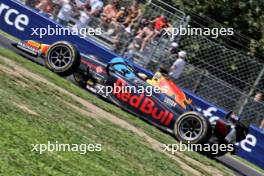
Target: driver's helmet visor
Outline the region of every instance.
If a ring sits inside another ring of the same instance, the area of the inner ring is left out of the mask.
[[[124,76],[129,79],[132,79],[136,77],[135,73],[130,69],[128,67],[125,63],[125,60],[124,59],[120,57],[117,57],[113,59],[109,62],[113,64],[116,63],[121,63],[119,64],[117,64],[112,67],[114,70],[120,73],[124,72],[125,69],[126,73]],[[122,63],[124,63],[124,64],[120,64]]]

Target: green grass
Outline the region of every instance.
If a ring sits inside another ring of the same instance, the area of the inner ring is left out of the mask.
[[[169,159],[161,153],[153,150],[144,143],[143,139],[129,131],[112,124],[107,121],[98,122],[91,118],[86,117],[76,112],[70,107],[65,106],[64,101],[70,102],[75,105],[76,103],[68,97],[54,89],[49,87],[45,84],[29,79],[11,76],[0,72],[0,109],[1,115],[0,138],[0,175],[86,175],[182,175],[182,171],[177,165],[177,163]],[[47,144],[48,140],[54,143],[57,141],[63,144],[93,144],[97,143],[102,144],[102,152],[92,152],[82,155],[77,152],[46,152],[42,154],[35,152],[31,152],[32,147],[31,144]],[[22,104],[38,115],[32,115],[26,111],[20,109],[14,104]],[[20,85],[21,81],[27,84],[25,86]]]
[[[11,101],[15,97],[20,97],[18,96],[13,96],[11,100],[11,95],[20,95],[22,100],[27,102],[27,104],[41,115],[41,119],[37,119],[33,118],[32,119],[28,119],[30,116],[27,114],[17,114],[11,115],[13,118],[13,122],[16,122],[17,128],[19,125],[19,123],[23,123],[27,124],[27,129],[25,134],[18,130],[18,128],[8,131],[12,134],[12,131],[19,133],[21,133],[21,136],[26,136],[24,141],[38,140],[45,144],[46,139],[58,140],[56,135],[57,133],[61,138],[66,140],[59,140],[61,144],[62,143],[66,143],[67,139],[72,135],[71,131],[69,135],[60,132],[56,132],[54,124],[58,123],[62,129],[64,128],[70,131],[68,126],[65,126],[65,124],[72,124],[72,119],[76,124],[73,126],[78,129],[79,126],[86,126],[84,124],[95,123],[96,129],[92,129],[92,136],[99,136],[99,132],[101,140],[101,136],[110,135],[104,140],[111,140],[108,144],[107,141],[105,147],[109,148],[109,143],[114,140],[119,141],[115,146],[121,150],[116,150],[113,155],[119,156],[121,151],[123,152],[130,143],[137,144],[135,148],[131,149],[132,151],[137,152],[138,148],[142,149],[146,148],[141,152],[146,154],[141,158],[148,159],[146,158],[152,159],[154,162],[156,159],[153,152],[147,152],[144,150],[152,150],[142,144],[143,139],[139,139],[128,132],[123,130],[108,122],[104,122],[104,125],[99,123],[83,121],[85,118],[78,114],[76,118],[76,112],[72,113],[72,109],[70,110],[65,110],[62,106],[60,101],[55,104],[53,95],[54,93],[48,94],[50,91],[44,91],[46,89],[48,89],[46,85],[43,89],[44,93],[43,97],[38,93],[39,89],[34,96],[30,96],[26,94],[22,94],[19,90],[8,94],[6,98],[1,98],[1,103],[3,107],[8,105],[9,109],[13,109],[15,105],[3,101]],[[12,59],[18,64],[24,67],[33,72],[43,76],[50,81],[59,86],[62,87],[80,97],[117,116],[142,129],[150,136],[156,139],[165,144],[170,144],[177,143],[174,138],[162,132],[156,128],[146,123],[132,115],[111,104],[105,102],[93,95],[84,90],[77,87],[73,84],[66,80],[59,77],[55,74],[42,67],[35,64],[5,49],[0,48],[0,55],[2,55]],[[141,170],[137,167],[143,167],[147,168],[144,160],[140,162],[133,157],[128,159],[128,161],[134,161],[136,162],[131,162],[125,167],[131,168],[130,164],[136,164],[132,167],[136,175],[150,175],[160,175],[158,167],[156,171],[156,165],[163,165],[170,168],[171,165],[175,166],[173,171],[167,174],[171,175],[177,173],[182,173],[176,163],[172,161],[157,153],[156,152],[156,157],[160,158],[160,164],[156,161],[155,163],[151,162],[150,170],[152,167],[152,172],[148,170],[145,171],[149,173],[140,172]],[[222,165],[195,152],[185,152],[185,154],[206,165],[212,166],[222,171],[227,176],[231,171]],[[39,155],[32,155],[27,156],[27,160],[23,155],[20,159],[24,160],[32,164],[30,157],[39,157]],[[109,156],[104,156],[103,154],[99,154],[107,161],[112,160],[111,164],[121,163],[119,162],[108,158]],[[191,163],[187,163],[192,167],[203,172],[206,176],[208,173],[201,168],[197,168],[196,166]],[[87,136],[81,132],[75,135],[85,136],[85,139],[90,139],[88,135],[91,131],[87,132]],[[56,157],[60,158],[57,153],[47,156],[44,154],[43,156],[49,157],[53,157],[54,154]],[[41,135],[37,136],[33,136],[35,135],[38,130],[36,129],[40,129]],[[51,106],[47,109],[42,109],[42,105]],[[15,89],[15,85],[9,85],[11,90]],[[19,144],[12,144],[12,140],[10,140],[9,145],[15,146]],[[118,133],[112,132],[113,129],[117,130],[121,130]],[[38,121],[34,122],[36,123],[28,123],[33,119]],[[29,147],[30,142],[23,145],[25,147]],[[2,87],[2,78],[1,79],[1,90],[6,91]],[[64,159],[67,160],[72,157],[65,156]],[[63,153],[59,155],[71,155],[68,153]],[[11,112],[7,114],[6,118],[10,117]],[[74,154],[71,154],[77,157],[85,157]],[[78,103],[73,101],[77,106],[81,106]],[[133,141],[128,142],[126,138],[133,140]],[[111,173],[113,167],[107,171]],[[89,129],[84,128],[80,129],[87,131]],[[40,106],[36,106],[36,102],[40,104]],[[120,135],[119,133],[125,134],[125,136]],[[34,164],[33,166],[35,169],[37,165]],[[42,100],[48,99],[44,103]],[[123,140],[124,144],[119,144]],[[6,157],[10,157],[8,152]],[[69,101],[69,97],[65,99]],[[22,150],[29,151],[24,148]],[[115,173],[119,173],[118,169]],[[60,93],[56,92],[57,96]],[[1,149],[2,152],[6,149]],[[62,98],[66,96],[61,95]],[[19,111],[15,113],[22,113]],[[101,128],[97,126],[104,126]],[[123,165],[117,166],[115,167],[120,167]],[[2,108],[0,111],[2,114]],[[60,123],[66,121],[66,123]],[[14,84],[17,82],[13,81]],[[32,132],[34,135],[31,136]],[[10,78],[5,78],[4,80]],[[5,83],[3,86],[7,85]],[[39,112],[40,108],[42,110]],[[97,153],[93,155],[98,155]],[[51,159],[46,159],[49,161]],[[41,123],[39,120],[42,120]]]

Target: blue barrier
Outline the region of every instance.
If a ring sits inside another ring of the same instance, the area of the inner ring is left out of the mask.
[[[49,26],[54,28],[58,28],[58,24],[46,17],[40,15],[36,12],[15,1],[9,0],[0,0],[0,28],[11,35],[22,40],[26,40],[30,39],[40,41],[49,44],[62,40],[67,41],[77,46],[79,51],[85,54],[91,54],[96,56],[107,62],[111,59],[118,56],[117,54],[109,50],[97,43],[88,38],[84,39],[79,37],[75,35],[54,35],[50,36],[46,35],[43,39],[36,35],[31,35],[36,27],[41,28],[46,28]],[[250,133],[246,140],[239,144],[239,146],[237,154],[242,157],[250,161],[263,168],[264,168],[264,154],[263,150],[264,146],[264,137],[263,133],[255,127],[251,126],[250,129]],[[184,90],[187,96],[191,98],[198,109],[204,116],[211,117],[217,117],[222,118],[226,116],[227,112],[200,98],[191,93],[186,90]],[[135,65],[136,69],[141,72],[145,73],[150,77],[154,74],[137,65]],[[255,143],[253,143],[256,139],[256,145],[251,145]],[[250,153],[249,151],[250,146]]]
[[[251,125],[249,129],[249,134],[248,134],[246,139],[239,143],[239,146],[236,154],[241,157],[257,165],[263,169],[264,169],[264,130],[257,127],[253,125]]]

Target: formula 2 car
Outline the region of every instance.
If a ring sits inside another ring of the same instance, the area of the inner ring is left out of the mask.
[[[215,120],[206,118],[196,111],[196,107],[181,89],[171,80],[158,71],[152,78],[148,78],[144,73],[138,73],[131,64],[124,59],[120,57],[113,58],[108,64],[104,62],[95,56],[90,55],[80,54],[75,46],[67,42],[61,41],[55,43],[51,45],[44,44],[39,42],[29,40],[13,44],[15,47],[36,58],[42,58],[46,67],[52,71],[62,76],[68,76],[72,74],[79,85],[88,90],[114,103],[120,107],[140,117],[161,129],[173,135],[176,139],[185,143],[196,144],[229,144],[241,141],[246,137],[246,129],[238,123],[232,122],[229,120],[217,119]],[[222,155],[231,150],[219,152],[216,155]],[[147,90],[152,89],[151,95]],[[211,152],[205,154],[211,155]]]

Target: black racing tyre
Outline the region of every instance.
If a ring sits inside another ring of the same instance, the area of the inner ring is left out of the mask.
[[[178,140],[184,142],[182,143],[198,144],[202,144],[207,142],[210,138],[212,133],[211,126],[208,120],[202,116],[198,113],[194,112],[186,112],[177,118],[175,122],[174,129],[174,133],[177,139]]]
[[[80,55],[75,46],[67,42],[61,41],[55,43],[50,46],[45,59],[45,64],[47,68],[56,73],[62,76],[68,76],[74,73],[80,64]]]

